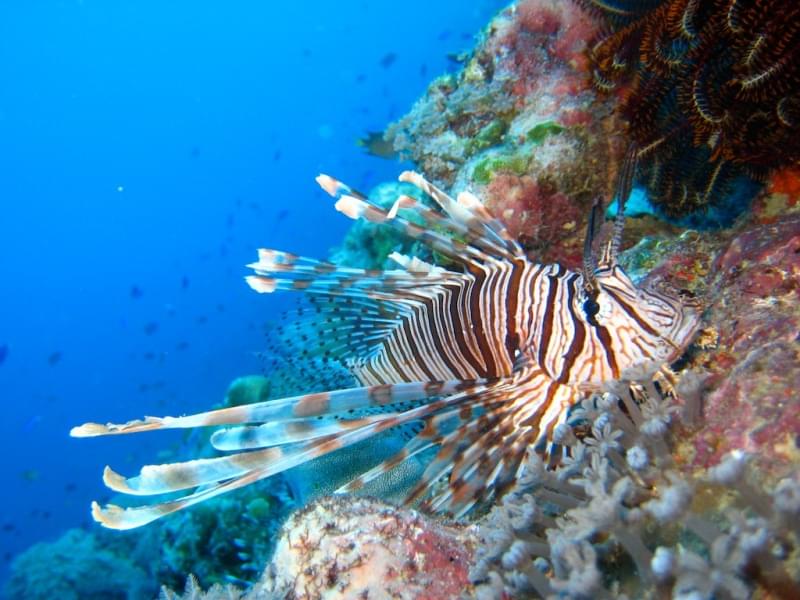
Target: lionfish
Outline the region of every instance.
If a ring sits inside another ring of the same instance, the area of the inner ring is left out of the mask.
[[[588,394],[633,373],[653,375],[680,356],[699,326],[698,307],[664,286],[637,287],[617,262],[623,219],[622,205],[629,192],[634,160],[623,165],[614,235],[598,258],[593,248],[601,202],[595,201],[590,217],[581,272],[532,262],[500,222],[493,217],[476,196],[464,191],[454,199],[413,171],[399,176],[431,197],[438,209],[402,194],[388,211],[336,179],[321,174],[316,180],[336,201],[335,208],[347,216],[394,228],[458,265],[458,270],[445,269],[415,257],[393,253],[390,257],[400,268],[380,271],[350,268],[274,250],[261,249],[246,282],[260,294],[295,289],[308,295],[314,309],[304,340],[305,354],[339,360],[361,386],[272,400],[180,417],[149,417],[124,424],[85,424],[72,430],[71,436],[84,437],[164,429],[226,425],[209,438],[214,448],[231,454],[177,463],[145,466],[137,476],[126,478],[106,467],[103,479],[108,488],[125,494],[147,496],[190,490],[186,495],[154,504],[130,507],[92,504],[92,517],[108,528],[129,529],[276,474],[397,427],[417,424],[417,429],[400,451],[340,487],[337,492],[352,492],[428,449],[433,456],[406,496],[409,504],[426,497],[424,508],[458,516],[504,492],[515,482],[530,447],[552,458],[559,452],[553,431],[567,419],[570,408]]]

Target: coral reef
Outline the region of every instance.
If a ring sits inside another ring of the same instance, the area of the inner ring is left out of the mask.
[[[668,447],[668,426],[677,408],[652,385],[618,389],[620,396],[609,393],[588,399],[572,413],[571,424],[558,431],[560,444],[570,449],[560,470],[550,471],[532,452],[516,488],[480,525],[478,560],[471,574],[478,586],[477,598],[524,597],[615,598],[671,597],[748,599],[754,586],[778,597],[795,597],[800,591],[797,557],[791,555],[799,543],[800,479],[783,478],[769,494],[747,481],[747,454],[738,450],[725,456],[719,464],[695,476],[683,476],[675,466]]]
[[[797,258],[800,247],[800,198],[791,172],[780,172],[767,188],[777,190],[755,200],[752,213],[740,219],[735,227],[729,230],[699,234],[689,231],[677,236],[658,235],[644,238],[623,256],[623,263],[634,276],[665,280],[702,298],[707,306],[704,317],[706,326],[705,343],[695,348],[686,359],[689,363],[706,371],[701,422],[685,433],[681,451],[686,460],[700,467],[717,463],[722,455],[739,448],[751,453],[759,473],[771,480],[800,460],[800,405],[795,396],[800,383],[800,362],[796,350],[800,321],[800,269]]]
[[[131,556],[134,548],[128,548],[124,542],[115,544],[83,530],[76,529],[68,531],[54,542],[38,543],[26,550],[13,560],[11,577],[4,590],[6,597],[14,599],[39,600],[140,600],[153,597],[157,589],[156,583]]]
[[[123,535],[105,530],[72,529],[53,542],[36,544],[15,559],[6,592],[8,598],[53,599],[101,599],[150,600],[157,594],[158,584],[182,588],[188,572],[196,575],[204,586],[221,586],[233,582],[244,586],[256,580],[273,551],[279,527],[294,506],[284,480],[278,479],[272,482],[263,482],[240,494],[209,503],[200,508],[141,531]],[[96,573],[108,574],[103,578],[94,577]]]
[[[543,262],[558,262],[568,267],[579,267],[586,217],[595,195],[605,193],[608,198],[622,146],[613,109],[613,99],[600,99],[591,84],[585,54],[587,41],[596,33],[596,22],[574,3],[551,0],[525,0],[505,9],[489,24],[461,72],[437,78],[409,113],[388,128],[384,136],[403,156],[414,161],[431,180],[447,187],[471,188],[521,241],[534,258]]]
[[[302,477],[302,473],[294,473],[287,477],[274,478],[259,483],[241,493],[213,501],[201,507],[143,530],[122,535],[103,529],[94,530],[76,529],[68,531],[54,542],[35,545],[19,556],[12,566],[12,574],[7,593],[10,598],[119,598],[129,600],[150,600],[156,595],[159,584],[182,588],[188,573],[194,574],[204,586],[221,586],[233,582],[244,586],[256,580],[273,551],[278,530],[287,516],[296,506],[297,489],[292,477]],[[222,406],[235,406],[269,398],[271,389],[279,382],[272,378],[253,375],[234,379],[229,388]],[[204,431],[189,438],[184,444],[192,454],[208,453],[208,432]],[[96,572],[109,572],[109,577],[100,580],[88,576]]]
[[[800,6],[780,0],[751,1],[707,0],[618,0],[609,3],[583,0],[579,3],[605,18],[611,29],[595,41],[589,54],[597,87],[623,96],[619,110],[627,121],[629,135],[643,150],[643,171],[639,180],[646,186],[651,200],[667,216],[680,217],[726,203],[724,221],[747,207],[758,188],[745,182],[763,181],[772,170],[799,162],[800,152]],[[730,198],[738,188],[739,197]]]
[[[266,482],[242,493],[210,503],[182,516],[167,520],[160,526],[145,530],[147,544],[158,558],[150,568],[153,581],[172,586],[181,586],[188,573],[194,574],[204,585],[251,582],[255,579],[274,550],[276,536],[280,526],[295,504],[289,495],[287,484],[283,479],[272,483]]]
[[[224,406],[238,406],[266,400],[270,397],[271,387],[271,382],[269,378],[258,375],[248,375],[236,379],[230,384],[226,394]]]
[[[204,594],[193,575],[187,580],[184,594],[180,596],[166,588],[162,590],[162,600],[194,600],[282,598],[334,599],[338,598],[453,600],[471,596],[472,592],[468,571],[474,555],[476,539],[472,528],[438,523],[413,510],[399,509],[372,498],[350,498],[339,496],[323,498],[298,511],[284,525],[274,556],[257,582],[245,593],[232,586],[214,586]]]

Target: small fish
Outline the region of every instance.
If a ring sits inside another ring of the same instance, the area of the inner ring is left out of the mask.
[[[159,327],[158,323],[154,321],[150,321],[144,326],[143,330],[146,335],[151,335],[158,331]]]
[[[4,344],[0,345],[0,364],[3,364],[7,358],[9,351],[9,347],[7,344]]]
[[[184,275],[181,279],[181,289],[185,290],[188,289],[189,285],[190,285],[190,281],[188,277]]]
[[[32,482],[39,480],[40,475],[39,471],[35,469],[26,469],[28,470],[23,470],[20,474],[21,479],[25,481]]]
[[[138,299],[142,297],[143,293],[142,289],[138,286],[137,285],[133,285],[130,289],[130,290],[129,294],[132,299]]]
[[[181,351],[185,350],[189,348],[189,343],[185,341],[180,341],[176,346],[176,350]]]
[[[204,324],[208,322],[208,318],[204,315],[198,315],[194,321],[198,324]]]
[[[461,52],[459,53],[448,53],[446,56],[449,62],[453,63],[455,65],[461,65],[465,63],[469,60],[470,54],[469,52]]]
[[[397,54],[390,52],[384,55],[379,62],[380,66],[385,69],[393,65],[397,58]]]
[[[62,357],[62,353],[60,351],[56,351],[51,353],[48,357],[47,361],[49,366],[54,366],[60,362]]]
[[[277,150],[273,153],[273,157],[272,158],[273,162],[276,162],[280,160],[282,155],[281,150]]]
[[[199,146],[193,146],[190,151],[190,157],[194,159],[199,158],[201,153],[201,150]]]
[[[368,154],[381,158],[388,159],[399,159],[399,154],[394,148],[393,144],[385,139],[383,132],[379,132],[369,131],[365,137],[359,138],[356,142],[357,145],[365,149]]]
[[[151,351],[148,351],[143,354],[143,358],[146,360],[153,360],[155,357],[155,353]]]

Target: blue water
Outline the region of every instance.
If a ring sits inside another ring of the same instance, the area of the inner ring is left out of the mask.
[[[435,76],[453,68],[446,55],[471,48],[475,35],[504,2],[407,1],[403,3],[357,1],[286,3],[263,2],[43,0],[0,3],[0,388],[4,417],[0,423],[0,453],[5,491],[0,497],[0,578],[5,578],[12,557],[36,541],[56,538],[68,527],[90,524],[89,501],[109,497],[99,478],[106,463],[125,473],[157,458],[157,451],[180,440],[167,434],[85,440],[68,438],[69,427],[87,421],[123,421],[149,414],[175,414],[204,409],[221,400],[228,384],[236,376],[259,371],[264,325],[277,316],[287,299],[258,296],[241,280],[258,247],[267,246],[323,257],[341,239],[349,225],[313,181],[322,170],[364,189],[395,176],[403,166],[366,155],[354,140],[403,115]]]

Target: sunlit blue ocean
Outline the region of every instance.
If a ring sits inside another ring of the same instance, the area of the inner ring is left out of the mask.
[[[124,439],[72,440],[69,428],[86,421],[123,421],[149,414],[179,414],[202,410],[220,402],[234,377],[260,371],[264,329],[292,299],[259,296],[248,289],[242,278],[258,247],[273,247],[321,257],[341,240],[350,223],[331,209],[331,201],[313,182],[318,172],[329,172],[364,189],[397,176],[398,164],[367,155],[355,141],[406,113],[435,76],[457,67],[453,57],[473,46],[475,34],[504,3],[497,0],[422,2],[257,2],[44,0],[0,3],[0,396],[4,413],[0,426],[0,458],[5,485],[0,512],[0,579],[6,578],[10,561],[33,542],[56,539],[69,527],[90,526],[89,501],[110,497],[99,478],[106,463],[127,471],[158,460],[158,449],[181,444],[182,436],[153,434]]]

